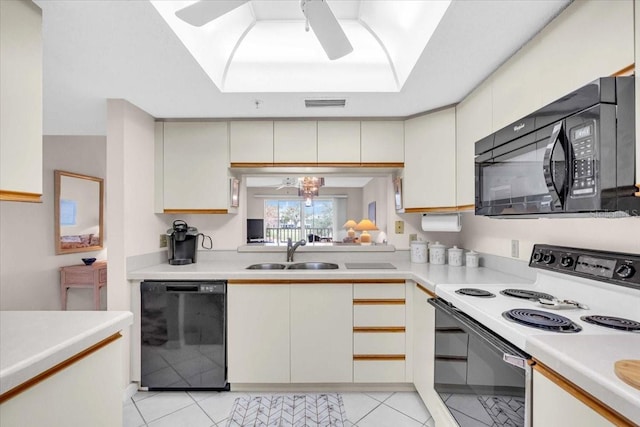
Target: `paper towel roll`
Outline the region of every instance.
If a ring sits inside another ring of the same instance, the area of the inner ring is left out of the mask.
[[[421,226],[423,231],[442,232],[459,232],[461,229],[460,214],[456,213],[457,214],[423,214]]]

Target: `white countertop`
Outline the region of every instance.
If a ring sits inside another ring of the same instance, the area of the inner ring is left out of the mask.
[[[468,284],[472,283],[481,284],[506,283],[511,284],[530,283],[530,281],[494,270],[482,267],[477,268],[457,267],[452,267],[448,265],[419,264],[406,261],[395,261],[390,261],[397,269],[346,269],[344,262],[337,262],[339,269],[333,270],[249,270],[245,268],[253,262],[247,261],[204,261],[184,266],[176,266],[165,263],[133,271],[128,274],[129,280],[218,280],[251,279],[298,280],[311,279],[351,279],[364,278],[413,280],[425,286],[433,292],[437,284]]]
[[[536,335],[528,338],[525,350],[550,368],[600,401],[636,423],[640,423],[640,390],[627,384],[617,377],[614,371],[614,365],[616,361],[624,359],[640,359],[640,334],[628,333],[615,335],[583,335],[577,334],[569,336],[565,334],[555,335]]]
[[[0,311],[0,394],[4,393],[77,354],[95,344],[132,324],[133,314],[127,311]]]

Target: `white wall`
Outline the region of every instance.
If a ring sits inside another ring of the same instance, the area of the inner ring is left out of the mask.
[[[59,267],[68,265],[81,264],[81,258],[86,257],[106,258],[106,250],[62,255],[55,255],[54,234],[54,173],[56,169],[104,178],[106,173],[106,140],[104,136],[44,136],[43,141],[43,203],[0,202],[0,310],[61,310],[59,279]],[[93,307],[91,290],[73,289],[68,291],[68,310],[89,310]],[[103,290],[102,303],[105,308],[106,292]],[[108,188],[108,180],[104,184]],[[104,241],[106,247],[108,240]]]

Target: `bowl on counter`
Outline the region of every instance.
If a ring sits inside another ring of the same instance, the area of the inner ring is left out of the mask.
[[[82,260],[84,264],[89,266],[93,264],[96,260],[96,258],[82,258]]]

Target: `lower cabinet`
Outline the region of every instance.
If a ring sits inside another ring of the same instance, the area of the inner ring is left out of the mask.
[[[299,285],[290,285],[291,368],[291,383],[337,383],[353,381],[352,360],[352,312],[351,308],[352,284],[331,284],[327,285],[301,284]]]
[[[228,379],[230,383],[289,383],[291,379],[290,366],[290,285],[243,284],[228,286],[228,335],[227,339],[228,351]]]
[[[435,346],[434,340],[435,318],[435,309],[427,302],[430,296],[416,287],[414,294],[414,329],[413,352],[414,368],[413,366],[414,386],[420,395],[422,400],[426,402],[428,393],[434,393],[433,387],[434,381],[434,371],[433,366]]]
[[[533,412],[532,416],[533,422],[533,427],[553,427],[576,426],[584,427],[625,426],[632,426],[633,424],[621,418],[607,407],[586,394],[557,374],[539,365],[534,365],[533,376]]]

